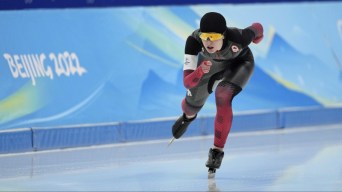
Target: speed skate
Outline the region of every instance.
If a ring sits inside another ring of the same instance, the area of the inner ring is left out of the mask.
[[[208,159],[206,163],[206,167],[208,167],[208,178],[212,178],[215,177],[216,169],[220,168],[222,161],[222,160],[224,156],[224,152],[218,149],[216,149],[210,148],[209,151],[208,155]]]

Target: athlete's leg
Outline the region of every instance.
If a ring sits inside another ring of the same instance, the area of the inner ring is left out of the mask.
[[[187,96],[183,99],[182,103],[182,107],[183,113],[177,120],[173,126],[172,129],[173,136],[177,139],[181,137],[185,132],[190,123],[197,117],[197,113],[200,111],[203,106],[209,95],[206,86],[202,86],[202,88],[200,89],[195,89],[196,91],[192,90],[193,91],[191,94],[189,93],[191,90],[188,90]]]
[[[202,102],[201,104],[200,102],[198,106],[195,106],[189,103],[185,97],[182,102],[182,110],[183,112],[188,118],[191,117],[195,116],[201,109],[203,106]]]
[[[185,132],[190,123],[197,117],[197,114],[201,109],[205,103],[210,94],[208,91],[208,85],[209,79],[205,79],[200,82],[197,86],[191,89],[187,90],[186,97],[183,99],[182,104],[182,109],[183,113],[177,120],[173,126],[172,129],[173,136],[177,139],[182,136]]]
[[[216,113],[215,122],[214,126],[215,130],[214,135],[215,135],[214,140],[214,144],[215,148],[219,148],[219,149],[223,150],[224,147],[232,124],[233,115],[232,106],[232,101],[235,95],[236,95],[240,92],[241,88],[238,86],[225,81],[222,81],[217,87],[215,91],[215,96],[217,112]]]
[[[208,159],[206,163],[206,166],[215,171],[215,169],[220,167],[224,154],[223,150],[231,128],[233,116],[232,103],[233,99],[242,89],[246,84],[250,78],[253,72],[254,66],[253,54],[249,51],[247,51],[246,56],[246,60],[240,61],[225,71],[223,80],[219,83],[215,91],[215,95],[217,111],[215,119],[214,130],[214,147],[209,150]]]
[[[215,132],[214,147],[218,148],[223,150],[225,144],[231,127],[233,118],[232,103],[233,99],[243,88],[246,84],[250,78],[253,72],[254,66],[254,61],[244,61],[238,65],[239,67],[229,70],[224,74],[224,78],[222,82],[218,85],[215,91],[215,95],[217,111],[215,119]]]

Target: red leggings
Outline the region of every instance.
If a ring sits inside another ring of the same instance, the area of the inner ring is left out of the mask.
[[[214,144],[215,146],[220,148],[224,148],[227,138],[231,128],[233,116],[232,105],[232,100],[234,96],[234,88],[228,84],[227,84],[223,86],[218,86],[215,92],[216,105],[217,109],[214,126],[215,128],[215,133]]]

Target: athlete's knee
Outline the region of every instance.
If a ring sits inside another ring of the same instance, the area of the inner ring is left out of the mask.
[[[231,103],[232,99],[241,91],[241,88],[238,86],[228,82],[224,81],[222,81],[218,86],[216,89],[215,93],[215,97],[217,105],[221,105],[229,103]]]
[[[226,103],[229,103],[231,100],[233,96],[233,93],[231,89],[229,88],[231,87],[226,87],[218,86],[215,93],[215,97],[217,105],[222,105]]]

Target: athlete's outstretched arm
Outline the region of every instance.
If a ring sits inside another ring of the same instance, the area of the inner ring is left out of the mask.
[[[253,23],[252,25],[244,29],[232,30],[227,30],[227,36],[233,41],[239,43],[244,47],[248,46],[251,43],[259,43],[263,38],[263,26],[259,23]]]

